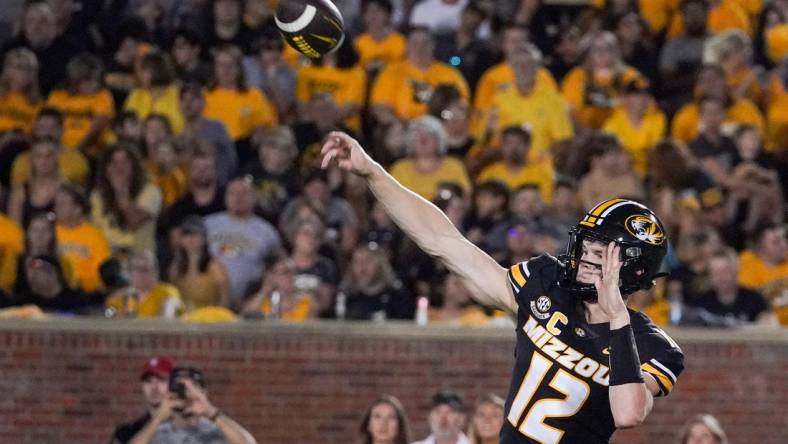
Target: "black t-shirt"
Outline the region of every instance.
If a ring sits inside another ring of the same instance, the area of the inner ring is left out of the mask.
[[[376,312],[384,312],[386,319],[413,319],[415,311],[415,301],[411,295],[404,291],[402,287],[387,286],[375,294],[366,294],[359,292],[349,292],[346,296],[346,319],[355,320],[372,320]]]
[[[722,134],[717,142],[713,141],[704,134],[700,133],[696,139],[691,142],[689,146],[692,153],[700,159],[711,157],[718,161],[723,167],[728,168],[732,167],[735,159],[738,155],[736,146],[732,139]]]
[[[241,24],[235,35],[228,39],[223,38],[216,34],[215,30],[211,29],[210,33],[207,39],[207,43],[205,47],[209,50],[225,44],[229,44],[237,46],[242,50],[244,54],[248,54],[251,52],[252,44],[256,36],[255,32],[244,24]]]
[[[151,418],[150,413],[145,413],[144,415],[129,423],[120,424],[114,431],[110,443],[113,444],[126,444],[131,441],[134,437],[148,422]]]
[[[732,304],[724,304],[720,302],[714,290],[709,291],[703,294],[698,301],[697,306],[717,315],[734,318],[741,321],[754,322],[762,312],[769,310],[768,304],[764,298],[760,293],[754,291],[739,287],[737,295]]]
[[[300,188],[299,177],[294,167],[283,173],[279,174],[268,172],[259,161],[256,161],[243,171],[254,178],[254,186],[256,190],[257,200],[258,214],[273,224],[276,224],[280,215],[289,201],[298,195]]]
[[[1,51],[3,56],[12,49],[23,47],[27,48],[34,52],[39,62],[39,70],[38,75],[41,92],[45,98],[50,91],[60,85],[65,78],[66,73],[65,70],[69,60],[81,50],[69,39],[62,37],[57,37],[49,47],[45,48],[33,48],[29,43],[25,37],[20,36],[7,41],[3,46]]]
[[[198,205],[195,201],[193,196],[190,192],[184,196],[169,207],[159,216],[158,223],[158,234],[162,236],[168,235],[171,229],[178,226],[188,215],[196,215],[202,217],[221,212],[225,210],[224,201],[224,188],[218,188],[213,199],[207,205]]]

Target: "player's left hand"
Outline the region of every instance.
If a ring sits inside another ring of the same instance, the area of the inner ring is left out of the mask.
[[[605,252],[601,266],[602,270],[601,275],[594,275],[594,284],[596,288],[598,297],[598,304],[600,308],[607,316],[612,323],[614,319],[619,319],[628,316],[627,308],[619,289],[619,273],[623,263],[620,257],[620,247],[614,242],[610,242]]]

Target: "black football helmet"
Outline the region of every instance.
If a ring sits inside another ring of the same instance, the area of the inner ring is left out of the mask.
[[[619,286],[622,295],[625,296],[641,289],[649,289],[655,285],[654,279],[663,276],[659,272],[663,259],[667,251],[668,242],[663,225],[653,212],[645,206],[632,200],[618,198],[605,201],[594,206],[576,226],[569,231],[570,236],[565,253],[561,258],[564,268],[558,284],[586,301],[592,302],[597,299],[595,285],[577,282],[576,277],[582,254],[582,244],[584,239],[598,240],[607,243],[614,241],[620,247],[622,264]]]

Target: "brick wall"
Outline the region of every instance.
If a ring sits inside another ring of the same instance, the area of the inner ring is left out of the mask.
[[[115,423],[135,417],[143,410],[137,374],[146,357],[156,354],[172,355],[182,363],[204,368],[214,402],[251,430],[261,443],[356,443],[358,421],[368,402],[381,393],[393,393],[405,403],[416,438],[426,434],[425,418],[430,395],[437,388],[450,387],[462,393],[470,403],[487,391],[505,394],[512,364],[513,336],[510,331],[463,331],[435,328],[418,329],[409,325],[325,325],[296,326],[261,324],[226,326],[189,326],[143,322],[69,321],[44,323],[4,322],[0,324],[0,442],[61,443],[66,442],[105,443]],[[673,335],[685,350],[687,367],[670,399],[659,401],[644,427],[617,435],[615,443],[670,443],[684,419],[700,411],[718,415],[735,443],[784,443],[788,433],[788,332],[769,333],[701,332],[673,331]]]

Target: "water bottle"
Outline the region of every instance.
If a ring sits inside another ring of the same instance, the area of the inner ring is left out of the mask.
[[[415,319],[417,326],[426,326],[428,322],[429,299],[425,296],[420,296],[417,301],[417,306]]]
[[[271,308],[270,319],[281,319],[281,293],[276,289],[271,292],[270,297],[270,304]]]
[[[345,293],[341,291],[339,291],[336,296],[335,307],[335,315],[336,319],[340,321],[345,320],[347,307],[346,306],[347,301],[347,297]]]

